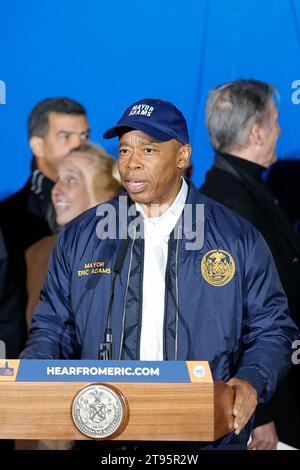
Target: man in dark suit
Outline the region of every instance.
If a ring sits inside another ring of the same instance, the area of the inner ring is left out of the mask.
[[[33,153],[32,172],[24,187],[15,194],[0,203],[0,223],[6,255],[6,261],[5,270],[1,280],[1,286],[14,286],[14,293],[11,288],[1,299],[0,308],[0,339],[6,343],[6,353],[8,358],[17,358],[24,346],[25,335],[26,277],[24,251],[35,242],[52,233],[49,225],[51,212],[51,192],[56,176],[56,167],[69,152],[79,146],[81,142],[88,139],[89,133],[89,128],[86,117],[86,112],[82,105],[67,98],[51,98],[44,100],[36,105],[31,112],[28,121],[29,144]]]
[[[272,252],[280,278],[288,299],[290,311],[295,321],[299,324],[300,302],[300,247],[297,237],[287,216],[262,178],[264,171],[276,161],[276,143],[280,133],[280,129],[277,121],[278,112],[274,99],[275,90],[268,84],[254,80],[238,80],[213,89],[209,95],[206,108],[206,121],[212,145],[216,152],[214,164],[208,172],[204,183],[200,190],[204,194],[235,210],[253,224],[264,236]],[[295,446],[300,446],[299,431],[299,412],[296,406],[292,407],[292,398],[289,393],[288,384],[284,382],[271,403],[257,410],[256,417],[256,427],[253,433],[253,441],[249,448],[264,449],[275,448],[277,439],[274,420],[278,429],[279,438]]]

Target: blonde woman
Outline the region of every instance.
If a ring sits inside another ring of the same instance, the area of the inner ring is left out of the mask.
[[[62,162],[58,168],[56,183],[52,190],[52,200],[55,213],[56,222],[60,228],[66,224],[86,210],[103,202],[112,198],[120,190],[120,185],[113,176],[115,161],[114,157],[110,156],[106,151],[98,146],[87,143],[83,143],[77,149],[72,151]],[[27,326],[30,328],[33,312],[38,302],[40,293],[46,273],[49,256],[57,238],[57,234],[45,238],[36,243],[29,248],[26,253],[28,301],[26,315]]]

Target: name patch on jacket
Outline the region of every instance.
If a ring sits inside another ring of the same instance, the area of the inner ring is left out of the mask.
[[[223,250],[219,249],[217,250],[212,250],[206,253],[203,257],[201,263],[201,272],[204,279],[210,284],[214,286],[223,286],[229,282],[233,277],[235,273],[235,263],[233,257],[227,252]]]
[[[77,273],[78,277],[96,274],[111,274],[111,268],[106,266],[104,261],[95,261],[97,262],[92,262],[84,263],[83,269],[77,271]]]

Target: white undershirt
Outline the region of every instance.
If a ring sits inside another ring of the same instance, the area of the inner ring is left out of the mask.
[[[146,216],[140,204],[136,203],[136,207],[143,217],[145,238],[144,257],[143,290],[143,301],[142,320],[140,344],[140,360],[163,360],[163,332],[165,301],[165,275],[168,253],[168,244],[169,236],[176,224],[183,210],[186,201],[188,190],[188,186],[182,177],[182,183],[181,188],[176,198],[168,210],[159,217],[154,217],[150,218]]]

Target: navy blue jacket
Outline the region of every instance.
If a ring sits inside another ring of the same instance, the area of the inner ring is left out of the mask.
[[[287,313],[287,302],[270,252],[261,234],[247,222],[232,211],[203,196],[191,185],[184,213],[192,208],[193,214],[191,223],[184,217],[170,236],[166,280],[164,335],[164,360],[208,360],[215,380],[226,381],[235,376],[249,381],[257,390],[260,403],[268,400],[274,391],[279,377],[286,373],[291,364],[291,344],[297,335],[297,329]],[[104,341],[112,282],[113,268],[121,242],[118,238],[103,240],[103,226],[98,225],[103,219],[95,214],[105,206],[100,206],[89,210],[67,225],[60,235],[51,259],[40,302],[34,314],[30,337],[21,358],[38,358],[43,359],[68,358],[97,359],[99,343]],[[139,345],[141,322],[143,266],[143,239],[136,237],[129,244],[121,274],[116,278],[112,317],[113,338],[116,345],[116,359],[139,359]],[[203,246],[195,250],[187,248],[191,232],[197,229],[200,233],[203,228]],[[250,423],[239,436],[228,434],[221,442],[246,442],[250,432]],[[119,223],[118,197],[110,201],[111,215],[116,214]],[[196,205],[204,205],[204,217],[196,217]],[[129,215],[120,225],[122,229],[133,220]],[[182,232],[182,238],[175,235]]]

